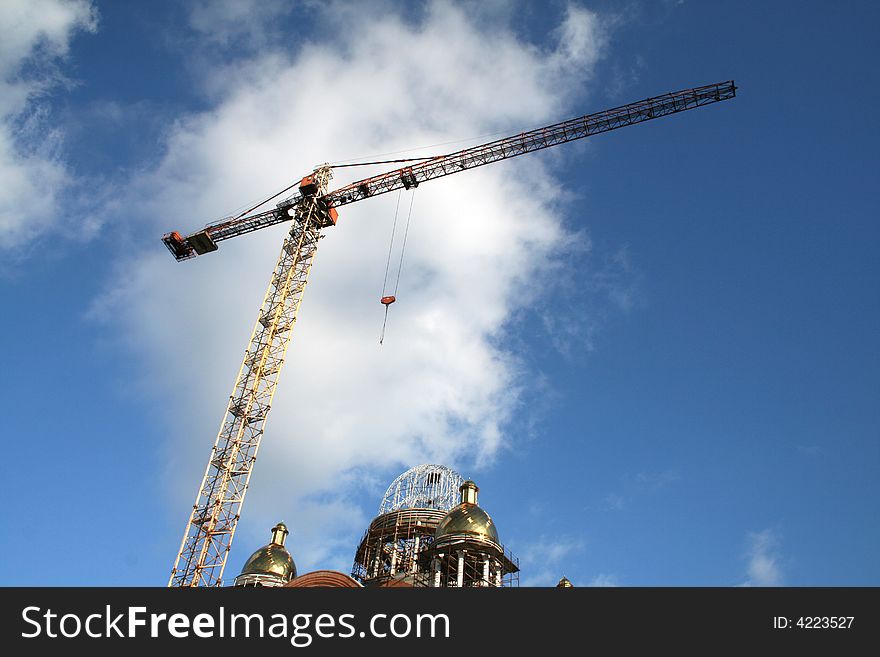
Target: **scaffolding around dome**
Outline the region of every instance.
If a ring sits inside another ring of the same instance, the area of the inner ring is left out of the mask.
[[[477,494],[479,489],[473,481],[467,480],[460,486],[460,503],[448,512],[439,523],[432,542],[422,558],[430,575],[430,585],[434,587],[498,587],[519,585],[519,560],[503,547],[491,517],[478,505]]]
[[[417,587],[430,585],[424,551],[432,544],[438,523],[447,515],[445,510],[425,508],[413,509],[399,509],[382,514],[373,520],[363,537],[356,552],[351,576],[366,586],[384,586],[392,581]]]
[[[443,541],[436,541],[425,555],[428,565],[428,576],[429,586],[441,588],[486,587],[519,587],[519,560],[500,545],[467,533],[463,533],[446,537]]]

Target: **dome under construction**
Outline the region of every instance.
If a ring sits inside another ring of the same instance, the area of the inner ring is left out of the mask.
[[[372,521],[357,549],[351,575],[366,586],[408,585],[413,586],[428,586],[427,573],[420,559],[432,541],[439,523],[457,502],[457,491],[463,480],[460,474],[445,466],[433,464],[423,464],[409,469],[394,480],[385,493],[379,507],[379,515]]]
[[[463,481],[462,475],[444,465],[424,464],[409,469],[397,477],[388,488],[380,504],[379,514],[405,509],[435,509],[446,512],[458,503],[458,491]]]
[[[422,465],[411,469],[399,476],[388,489],[379,508],[380,514],[373,520],[361,541],[356,553],[351,576],[365,586],[412,586],[421,587],[508,586],[517,583],[519,569],[515,559],[500,544],[497,530],[489,514],[477,505],[477,485],[472,481],[466,481],[456,472],[444,466]]]

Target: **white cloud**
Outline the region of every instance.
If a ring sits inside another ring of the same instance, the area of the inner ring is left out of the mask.
[[[571,555],[583,551],[585,545],[582,540],[566,536],[558,537],[540,536],[535,540],[520,547],[518,555],[523,576],[521,586],[555,586],[565,574],[561,571],[563,561]]]
[[[60,153],[63,134],[49,122],[44,96],[62,80],[56,65],[67,54],[72,35],[81,30],[93,31],[96,27],[96,13],[88,0],[5,0],[0,7],[0,105],[0,248],[18,247],[47,230],[59,213],[59,196],[72,179]]]
[[[807,445],[797,445],[797,449],[798,453],[804,456],[811,457],[816,457],[821,455],[823,450],[819,445],[813,444]]]
[[[364,15],[293,55],[277,49],[206,74],[218,103],[208,111],[183,118],[170,131],[166,158],[155,171],[144,173],[128,192],[127,212],[142,212],[155,236],[152,250],[123,256],[105,295],[95,303],[94,314],[108,322],[143,365],[142,391],[152,397],[171,430],[167,441],[169,498],[180,512],[181,529],[286,228],[280,227],[222,243],[219,253],[176,265],[157,240],[168,229],[192,230],[306,174],[315,164],[550,122],[582,109],[567,106],[569,93],[579,96],[605,41],[596,16],[582,10],[570,10],[560,31],[566,41],[547,51],[519,39],[501,23],[476,24],[458,4],[433,3],[415,25],[392,12]],[[515,354],[504,348],[504,333],[513,313],[538,292],[555,256],[569,241],[558,220],[559,189],[537,155],[426,183],[417,190],[398,302],[391,309],[385,345],[378,345],[383,307],[378,303],[396,197],[391,195],[341,208],[340,222],[321,243],[270,417],[236,543],[244,554],[264,540],[269,526],[283,516],[294,535],[326,544],[362,531],[364,518],[351,511],[359,482],[357,469],[404,469],[421,462],[442,462],[468,470],[490,464],[505,444],[505,430],[514,416],[525,374]],[[367,174],[343,169],[333,187]],[[340,559],[329,551],[311,558]]]
[[[611,574],[604,573],[600,573],[593,578],[589,583],[588,586],[593,587],[616,587],[620,586],[617,577]]]
[[[633,264],[627,247],[621,247],[595,266],[588,280],[575,280],[564,269],[560,271],[558,280],[561,286],[572,292],[571,297],[579,299],[577,312],[560,315],[554,307],[543,310],[541,316],[543,326],[554,348],[566,358],[573,358],[575,354],[594,351],[595,347],[595,337],[612,314],[629,313],[639,302],[639,284],[640,274]],[[572,236],[568,256],[583,259],[589,256],[592,248],[589,239],[583,235]],[[573,293],[576,289],[580,291],[579,296]]]
[[[652,491],[655,491],[677,482],[681,481],[682,478],[679,472],[671,469],[654,472],[640,472],[636,475],[635,480],[637,484]]]
[[[198,33],[203,40],[213,44],[251,51],[260,47],[271,36],[276,36],[277,32],[273,29],[273,24],[279,17],[293,9],[291,3],[280,0],[195,0],[190,5],[189,26]],[[303,11],[301,6],[296,10]]]
[[[748,537],[749,544],[748,553],[747,579],[742,586],[782,586],[782,574],[778,554],[779,538],[772,529],[766,529],[760,532],[750,533]]]
[[[566,17],[557,29],[557,35],[559,46],[553,55],[556,65],[563,67],[575,62],[583,66],[590,67],[594,66],[600,57],[607,42],[607,35],[601,23],[591,11],[573,4],[569,4],[566,9]]]
[[[608,510],[619,511],[625,507],[626,501],[624,497],[611,491],[603,499],[604,508]]]

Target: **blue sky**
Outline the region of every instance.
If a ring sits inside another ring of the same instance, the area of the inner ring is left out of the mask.
[[[177,265],[158,240],[168,229],[190,232],[285,187],[322,162],[398,151],[437,152],[682,88],[735,78],[740,91],[731,101],[431,182],[417,190],[400,291],[381,347],[381,284],[396,199],[393,194],[344,208],[316,260],[226,572],[228,581],[283,518],[299,569],[349,569],[356,545],[392,479],[413,464],[442,461],[477,481],[504,544],[521,558],[523,585],[552,585],[564,574],[577,585],[878,585],[880,410],[880,274],[876,204],[876,6],[856,1],[834,9],[819,3],[635,2],[538,3],[28,2],[3,2],[0,54],[0,226],[4,420],[8,495],[0,536],[2,585],[164,585],[284,232],[283,226],[224,243],[218,253]],[[58,565],[41,558],[47,533]],[[336,174],[342,185],[369,171]]]

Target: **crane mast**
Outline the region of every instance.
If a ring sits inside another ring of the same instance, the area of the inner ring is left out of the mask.
[[[218,222],[183,238],[177,231],[164,235],[162,241],[179,262],[217,250],[217,242],[293,219],[272,275],[190,515],[168,586],[181,587],[222,585],[222,577],[280,373],[322,230],[337,223],[337,207],[400,189],[411,189],[426,181],[586,137],[733,98],[736,90],[733,80],[675,92],[569,120],[407,166],[328,191],[333,167],[322,164],[300,182],[298,192],[268,211]]]
[[[285,355],[320,237],[321,229],[332,224],[332,219],[318,201],[318,194],[326,192],[332,173],[329,167],[323,166],[302,181],[304,192],[295,204],[292,226],[284,242],[261,307],[203,478],[168,586],[212,586],[221,584],[223,571],[244,500]]]

